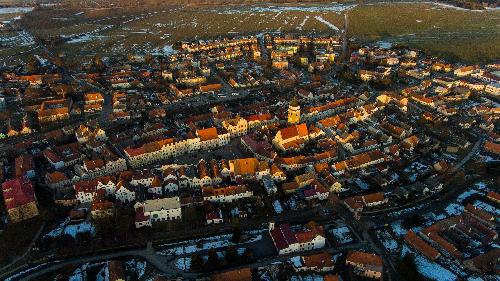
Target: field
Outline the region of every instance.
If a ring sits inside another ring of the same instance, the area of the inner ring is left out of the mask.
[[[267,5],[210,7],[148,6],[144,7],[88,8],[62,8],[38,9],[25,15],[21,21],[22,28],[16,30],[15,36],[24,31],[36,38],[53,40],[60,35],[64,40],[46,45],[54,54],[64,52],[68,57],[82,59],[98,53],[104,56],[134,53],[168,53],[171,44],[177,41],[217,37],[223,35],[234,35],[257,34],[264,32],[327,33],[335,33],[344,28],[344,13],[348,13],[349,24],[348,35],[362,42],[382,40],[420,48],[432,54],[441,55],[453,60],[474,63],[484,63],[500,59],[500,10],[470,11],[439,4],[427,3],[404,3],[337,4]],[[17,56],[18,51],[3,47],[0,51],[0,57],[5,61],[15,61],[26,55]],[[16,44],[15,48],[27,49],[21,44]],[[38,47],[34,52],[41,51]]]

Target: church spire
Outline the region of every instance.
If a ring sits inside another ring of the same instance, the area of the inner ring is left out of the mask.
[[[299,105],[298,101],[296,97],[297,96],[294,96],[290,104],[291,107],[298,107]]]

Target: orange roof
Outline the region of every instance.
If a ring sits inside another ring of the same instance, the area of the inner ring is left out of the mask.
[[[488,141],[484,143],[484,149],[488,152],[495,154],[500,155],[500,144],[495,143]]]
[[[255,121],[263,121],[270,120],[272,119],[272,115],[269,113],[266,113],[262,114],[257,114],[244,117],[248,122]]]
[[[200,91],[204,92],[213,91],[218,91],[222,89],[222,85],[219,83],[215,84],[201,85],[199,87]]]
[[[361,264],[368,265],[379,266],[381,267],[383,265],[382,258],[379,256],[375,254],[356,251],[350,251],[347,256],[346,261],[355,263],[356,264]]]
[[[210,128],[198,130],[196,132],[201,141],[205,141],[212,140],[218,138],[218,135],[217,130],[214,126]]]
[[[331,127],[335,127],[339,125],[341,122],[341,120],[339,116],[337,115],[330,117],[320,120],[319,122],[323,127],[327,128]]]
[[[273,163],[271,167],[271,171],[270,169],[271,175],[284,175],[284,173],[277,165]]]
[[[202,192],[204,197],[207,197],[221,195],[225,196],[239,194],[245,193],[249,191],[249,188],[245,185],[239,185],[237,186],[216,187],[211,186],[203,187],[202,188]]]
[[[259,166],[259,161],[255,158],[244,158],[242,159],[236,159],[232,160],[232,162],[234,166],[234,174],[237,175],[250,175],[255,174],[256,171]]]
[[[285,140],[290,138],[299,137],[304,137],[308,135],[308,131],[307,126],[304,122],[302,124],[291,126],[280,130],[281,136],[282,139]]]
[[[84,98],[86,102],[87,101],[91,101],[102,100],[104,99],[101,93],[97,93],[97,92],[95,93],[89,93],[85,94]]]

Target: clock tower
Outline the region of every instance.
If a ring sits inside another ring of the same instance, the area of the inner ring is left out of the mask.
[[[300,105],[299,105],[297,100],[295,96],[290,103],[288,109],[288,123],[293,124],[298,124],[300,121]]]

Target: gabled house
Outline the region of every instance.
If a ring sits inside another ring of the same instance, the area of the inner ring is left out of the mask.
[[[383,271],[383,265],[382,258],[376,254],[368,253],[357,251],[351,251],[347,254],[346,261],[346,265],[354,267],[354,273],[358,275],[374,279],[382,279]]]
[[[135,201],[136,195],[135,188],[125,181],[121,181],[117,183],[116,187],[115,196],[116,200],[117,200],[122,203],[130,203]]]
[[[138,225],[148,224],[145,219],[149,217],[150,223],[161,221],[178,220],[182,218],[181,207],[179,197],[172,197],[170,198],[165,198],[159,199],[147,200],[143,202],[137,202],[134,206],[137,215],[137,210],[142,211],[142,223]],[[138,224],[136,222],[136,227]]]
[[[291,253],[323,248],[326,240],[324,234],[323,227],[313,222],[311,222],[306,225],[307,230],[301,231],[293,231],[288,223],[277,226],[273,223],[269,223],[269,232],[277,251],[279,255],[289,254]]]
[[[2,185],[2,189],[5,206],[8,214],[9,220],[14,223],[35,217],[39,215],[34,189],[32,184],[26,176],[5,181]]]

